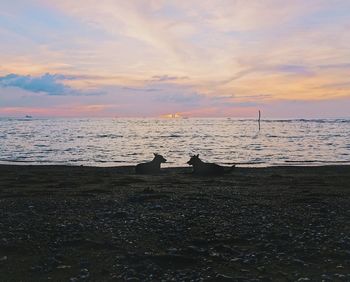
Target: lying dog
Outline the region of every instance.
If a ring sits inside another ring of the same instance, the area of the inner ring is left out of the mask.
[[[186,163],[188,164],[192,166],[193,166],[193,173],[199,175],[219,175],[230,172],[236,166],[228,167],[220,166],[220,165],[213,163],[206,163],[202,161],[199,157],[199,154],[192,156],[190,160]]]
[[[136,173],[139,174],[150,174],[159,173],[160,171],[160,169],[161,163],[165,163],[167,160],[162,156],[158,154],[154,154],[154,158],[152,161],[144,163],[137,164],[135,168]]]

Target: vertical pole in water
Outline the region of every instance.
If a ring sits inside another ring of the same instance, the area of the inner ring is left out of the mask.
[[[261,112],[259,109],[259,111],[258,114],[259,112],[258,118],[259,132],[260,130],[260,122],[261,116]]]

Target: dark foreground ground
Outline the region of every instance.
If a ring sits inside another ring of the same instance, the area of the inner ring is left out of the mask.
[[[350,281],[350,167],[290,167],[254,169],[238,168],[231,174],[215,178],[191,176],[188,169],[167,169],[159,176],[137,176],[132,173],[132,168],[99,168],[52,166],[4,166],[0,167],[0,281],[42,281],[50,279],[56,281],[161,281]]]

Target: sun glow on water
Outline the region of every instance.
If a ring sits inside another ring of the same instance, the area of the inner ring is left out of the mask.
[[[182,118],[184,117],[180,114],[178,113],[174,113],[172,114],[167,114],[161,115],[161,118],[168,118],[173,119],[178,118]]]

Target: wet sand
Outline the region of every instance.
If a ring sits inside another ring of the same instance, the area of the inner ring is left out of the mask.
[[[134,175],[132,167],[101,168],[57,166],[14,166],[0,165],[0,281],[43,281],[49,279],[58,281],[182,281],[350,281],[350,166],[250,168],[237,168],[232,173],[219,177],[196,177],[190,174],[190,168],[165,169],[160,175],[148,176]]]

